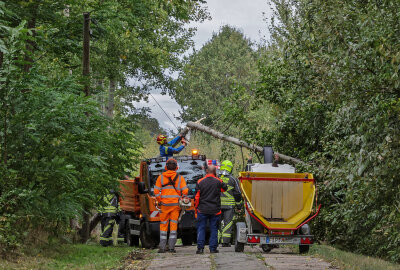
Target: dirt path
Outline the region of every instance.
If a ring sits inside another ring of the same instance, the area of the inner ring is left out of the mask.
[[[309,256],[301,256],[286,248],[275,249],[265,255],[260,248],[256,247],[255,248],[247,247],[244,253],[235,253],[233,247],[227,248],[219,248],[220,253],[216,254],[210,254],[206,249],[204,255],[196,255],[196,246],[188,247],[176,247],[177,254],[157,254],[150,264],[147,270],[172,269],[190,269],[237,270],[241,269],[252,270],[260,269],[281,270],[314,270],[337,269],[326,262],[320,259]]]

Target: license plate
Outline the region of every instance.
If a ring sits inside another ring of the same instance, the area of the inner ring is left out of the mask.
[[[269,244],[298,244],[300,243],[300,239],[299,238],[287,237],[266,237],[266,243]]]

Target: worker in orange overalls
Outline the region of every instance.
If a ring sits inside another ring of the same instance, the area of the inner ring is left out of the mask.
[[[167,245],[168,224],[170,227],[169,239],[168,243],[169,247],[169,252],[175,253],[175,246],[177,238],[178,219],[180,214],[179,200],[181,196],[185,196],[188,194],[188,190],[185,179],[177,173],[178,165],[176,159],[171,158],[166,161],[166,171],[159,176],[154,187],[154,194],[159,204],[161,204],[160,221],[160,236],[159,253],[165,253],[166,243]]]

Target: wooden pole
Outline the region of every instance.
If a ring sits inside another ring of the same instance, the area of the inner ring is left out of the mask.
[[[86,96],[89,96],[90,78],[89,79],[90,71],[90,63],[89,59],[90,55],[90,13],[86,12],[87,13],[83,13],[84,20],[83,33],[83,61],[82,59],[83,67],[84,87],[84,92]]]
[[[241,147],[245,147],[246,148],[254,151],[263,153],[263,147],[251,144],[249,144],[239,139],[229,136],[226,135],[222,133],[212,129],[197,122],[188,122],[187,125],[188,128],[195,129],[201,131],[210,135],[218,139],[232,143]],[[281,159],[287,161],[292,162],[296,164],[304,164],[304,162],[296,158],[291,157],[286,155],[275,152]]]

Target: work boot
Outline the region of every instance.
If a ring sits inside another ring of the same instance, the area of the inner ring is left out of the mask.
[[[196,252],[196,254],[204,254],[204,249],[198,249]]]
[[[161,247],[158,251],[158,253],[165,253],[165,249],[161,249]]]
[[[176,231],[171,231],[169,236],[168,243],[169,250],[175,250],[175,246],[177,241],[177,235]]]
[[[169,249],[169,253],[176,253],[176,250],[174,249]]]
[[[165,239],[160,239],[159,246],[159,251],[163,250],[162,251],[164,252],[158,252],[161,253],[165,253],[167,240]]]
[[[224,243],[223,242],[222,247],[231,247],[231,244],[229,243]]]
[[[210,253],[219,253],[219,250],[217,249],[213,250],[210,250]]]

